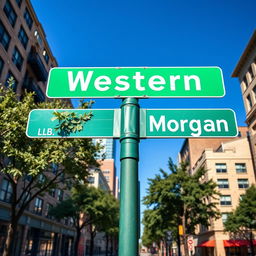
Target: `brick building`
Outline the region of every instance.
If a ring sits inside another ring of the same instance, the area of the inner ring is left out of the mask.
[[[15,81],[13,88],[16,92],[18,96],[22,96],[24,90],[35,92],[35,102],[41,102],[46,100],[45,92],[48,73],[51,67],[57,66],[57,63],[47,42],[45,33],[37,17],[29,0],[2,0],[0,3],[0,83],[6,87],[8,78],[13,77]],[[54,221],[48,214],[49,208],[54,205],[65,197],[65,190],[57,189],[38,197],[30,203],[30,205],[20,220],[18,230],[18,238],[15,244],[15,251],[13,256],[28,255],[34,256],[41,255],[53,255],[70,256],[75,234],[74,230],[71,226],[71,221],[67,220],[59,222]],[[0,255],[2,255],[4,242],[6,237],[7,227],[10,217],[10,201],[12,192],[9,181],[2,175],[0,175]],[[53,172],[55,167],[53,165]]]

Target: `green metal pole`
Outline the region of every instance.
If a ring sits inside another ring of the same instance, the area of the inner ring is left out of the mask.
[[[139,228],[138,195],[138,172],[139,150],[138,151],[139,143],[139,107],[138,100],[134,98],[125,98],[121,107],[121,134],[120,138],[121,148],[120,158],[121,164],[121,176],[120,191],[121,195],[120,204],[120,215],[119,238],[119,256],[138,256],[138,232]]]

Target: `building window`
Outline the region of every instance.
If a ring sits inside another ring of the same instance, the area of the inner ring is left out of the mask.
[[[95,180],[95,178],[91,176],[89,176],[88,179],[88,183],[90,184],[94,184]]]
[[[247,103],[248,109],[249,111],[252,107],[252,103],[250,95],[248,95],[246,99],[247,99]]]
[[[1,74],[4,66],[4,62],[2,58],[0,56],[0,76]]]
[[[20,41],[24,47],[26,49],[28,41],[28,37],[25,31],[22,26],[21,26],[18,36],[18,37]]]
[[[40,36],[38,31],[36,30],[35,29],[34,35],[41,46],[42,44],[42,40],[41,36]]]
[[[238,188],[240,188],[244,189],[249,187],[249,184],[248,179],[238,179]]]
[[[12,193],[12,189],[11,184],[7,179],[3,179],[0,190],[0,200],[6,202],[11,202]]]
[[[221,215],[223,224],[226,222],[229,215],[229,213],[222,213]]]
[[[246,76],[246,74],[243,78],[243,82],[245,86],[244,89],[245,91],[248,87],[248,84]]]
[[[22,0],[16,0],[17,5],[20,7],[22,2]]]
[[[52,207],[53,209],[53,205],[49,203],[46,204],[45,216],[50,219],[52,219],[52,217],[53,216],[49,215],[49,213],[51,209]]]
[[[255,101],[256,103],[256,86],[254,86],[253,91]]]
[[[227,173],[227,167],[225,163],[216,163],[215,166],[217,174],[218,173]]]
[[[14,91],[16,91],[18,83],[17,79],[15,78],[11,71],[9,71],[7,75],[7,77],[5,83],[6,87],[9,87],[10,85],[11,80],[13,82],[12,86],[11,86]]]
[[[4,11],[9,21],[12,26],[13,28],[16,22],[17,16],[17,15],[14,10],[14,9],[9,0],[7,0],[5,5],[4,7]]]
[[[221,195],[220,198],[220,205],[226,206],[224,205],[231,205],[231,196],[229,195]]]
[[[49,194],[50,196],[55,197],[56,190],[57,189],[53,188],[51,190],[50,188]]]
[[[3,46],[7,52],[9,46],[10,40],[10,36],[4,26],[2,22],[0,20],[0,41]]]
[[[251,65],[250,68],[249,67],[248,72],[250,77],[250,81],[252,81],[254,76],[253,73]]]
[[[235,164],[236,172],[237,173],[246,173],[247,172],[245,163],[237,163]]]
[[[218,179],[217,182],[218,188],[222,189],[223,188],[229,188],[229,184],[228,179]]]
[[[35,200],[34,211],[33,211],[35,214],[42,215],[43,204],[43,200],[37,197]]]
[[[32,18],[27,8],[26,8],[24,13],[24,17],[27,24],[30,30],[32,28],[33,22]]]
[[[58,189],[57,195],[57,199],[60,201],[64,200],[63,199],[63,193],[64,195],[63,190]]]
[[[13,52],[12,59],[13,63],[15,64],[18,69],[18,70],[22,71],[21,70],[23,62],[23,58],[21,54],[17,48],[18,47],[15,47]]]
[[[106,170],[102,171],[103,173],[104,174],[110,174],[110,170]]]
[[[44,58],[47,64],[49,63],[49,55],[48,55],[46,50],[44,50],[43,53]]]

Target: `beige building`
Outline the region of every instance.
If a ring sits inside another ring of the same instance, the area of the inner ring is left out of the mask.
[[[238,77],[240,82],[241,89],[244,103],[246,112],[246,122],[249,128],[250,140],[251,146],[251,150],[253,155],[254,163],[254,170],[256,174],[256,32],[255,30],[239,61],[234,71],[233,72],[232,77]]]
[[[107,181],[102,171],[98,168],[96,169],[91,169],[90,172],[90,176],[88,178],[88,182],[93,186],[107,192],[111,190],[110,189]]]
[[[225,139],[218,138],[214,139],[192,138],[186,140],[180,153],[180,160],[191,159],[191,164],[190,173],[193,174],[199,167],[203,166],[209,170],[205,176],[205,180],[213,179],[218,185],[218,189],[221,194],[218,208],[221,214],[221,218],[217,220],[211,220],[211,226],[207,228],[203,226],[198,227],[198,233],[194,239],[194,246],[193,250],[197,255],[208,256],[213,256],[247,255],[247,246],[242,246],[243,242],[239,241],[234,242],[228,233],[225,233],[223,225],[229,213],[238,206],[240,198],[245,192],[246,188],[255,183],[255,179],[249,143],[246,134],[247,127],[239,127],[240,137]]]

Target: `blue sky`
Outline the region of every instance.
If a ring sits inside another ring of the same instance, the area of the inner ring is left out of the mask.
[[[102,0],[87,1],[83,0],[77,0],[72,2],[65,0],[46,0],[42,1],[31,0],[37,15],[45,30],[49,44],[60,66],[67,67],[109,67],[132,66],[220,66],[223,71],[226,90],[226,97],[219,99],[152,99],[140,100],[141,107],[146,108],[232,108],[236,112],[239,125],[244,125],[245,115],[238,79],[231,78],[231,74],[256,26],[255,11],[256,4],[255,0],[217,0],[213,1],[197,0],[186,0],[182,1],[174,0],[131,0],[127,1],[113,0],[106,1]],[[168,157],[172,157],[175,161],[183,141],[182,139],[147,139],[140,142],[140,170],[141,196],[145,195],[145,189],[147,185],[147,178],[152,177],[161,168],[166,168]],[[109,99],[103,100],[96,99],[95,108],[118,108],[121,104],[120,100]],[[119,146],[117,141],[117,168],[119,171]]]

